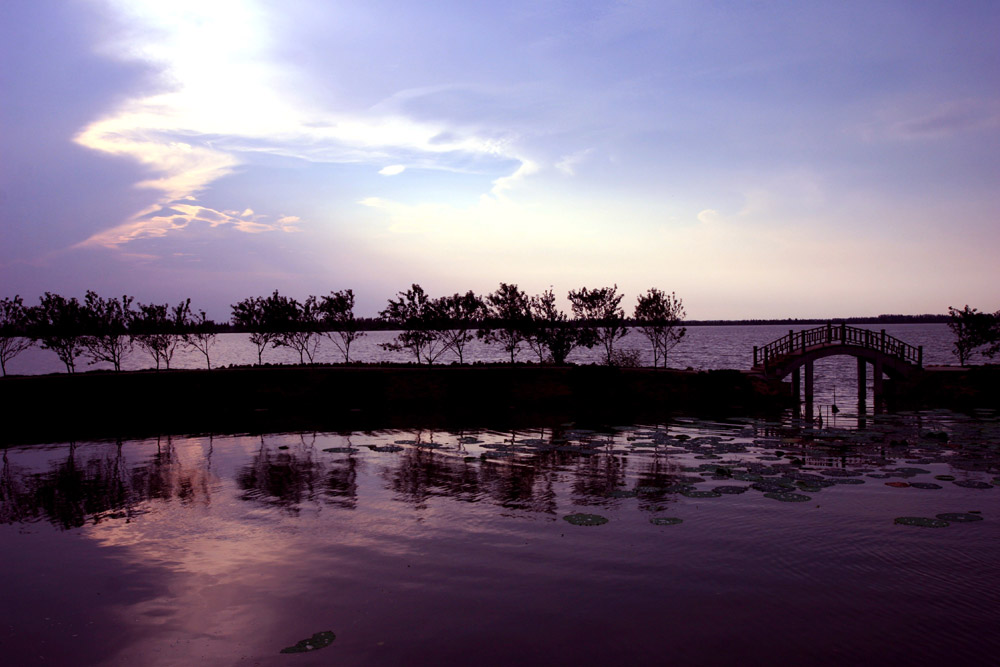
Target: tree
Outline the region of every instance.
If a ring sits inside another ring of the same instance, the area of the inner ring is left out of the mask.
[[[479,330],[479,336],[487,342],[501,344],[504,350],[509,353],[512,365],[521,345],[529,337],[532,318],[529,299],[525,292],[519,289],[516,284],[508,284],[501,282],[498,290],[484,297],[488,312],[487,328]]]
[[[355,298],[352,289],[332,292],[327,296],[322,297],[319,306],[322,324],[326,329],[324,335],[331,340],[344,357],[344,362],[348,364],[351,344],[357,339],[366,335],[363,331],[358,331],[358,325],[353,312]]]
[[[160,369],[161,361],[168,370],[176,349],[183,343],[184,330],[189,320],[190,308],[190,298],[171,308],[166,304],[138,304],[137,310],[133,311],[129,327],[132,341],[152,356],[155,363],[156,371]]]
[[[581,321],[582,333],[582,344],[588,348],[599,344],[604,347],[606,355],[605,363],[612,366],[615,342],[627,334],[623,311],[620,305],[624,295],[617,293],[617,284],[610,288],[606,287],[590,290],[584,286],[579,290],[569,292],[568,296],[574,316]]]
[[[76,360],[83,352],[83,340],[85,336],[85,326],[83,308],[76,298],[67,299],[59,295],[46,292],[38,305],[28,311],[29,335],[35,340],[40,342],[42,348],[53,350],[65,365],[68,373],[74,373]]]
[[[82,344],[91,365],[104,361],[112,364],[116,372],[120,372],[122,359],[132,348],[132,340],[129,331],[129,325],[132,318],[131,304],[134,298],[124,295],[121,300],[117,298],[104,299],[95,292],[88,290],[85,297],[84,308],[84,318],[87,335],[83,337]]]
[[[467,293],[441,297],[431,302],[431,327],[443,344],[443,349],[452,351],[457,355],[459,363],[464,363],[464,347],[476,337],[472,332],[480,326],[486,315],[487,309],[482,299],[470,290]]]
[[[977,348],[989,344],[993,344],[987,354],[991,356],[996,353],[995,346],[996,341],[995,334],[997,323],[997,314],[985,313],[966,305],[960,310],[949,306],[950,320],[947,324],[955,336],[953,348],[961,366],[965,366]]]
[[[528,342],[541,361],[545,361],[549,357],[554,364],[564,364],[569,353],[581,343],[580,330],[569,322],[567,314],[557,307],[554,293],[551,287],[540,295],[531,297],[530,304],[533,324]]]
[[[319,336],[320,314],[317,298],[311,295],[302,303],[290,298],[282,297],[276,292],[265,301],[265,317],[270,319],[270,326],[280,332],[272,344],[276,347],[288,347],[298,352],[300,357],[300,363],[313,362],[320,340]]]
[[[288,321],[289,299],[281,296],[276,289],[270,297],[251,297],[232,305],[232,321],[235,326],[249,332],[250,342],[256,346],[258,355],[258,365],[262,365],[262,354],[268,345],[277,346],[276,343],[284,332],[282,329]]]
[[[418,365],[424,360],[431,365],[443,352],[444,348],[440,344],[437,333],[429,328],[433,317],[430,300],[422,288],[417,284],[412,284],[410,289],[405,292],[399,292],[397,301],[390,299],[386,308],[379,314],[382,320],[402,330],[393,341],[379,344],[383,349],[395,351],[408,349],[415,354]]]
[[[211,371],[210,352],[216,341],[215,324],[206,318],[206,313],[202,309],[197,316],[187,316],[183,330],[183,342],[190,349],[196,350],[202,353],[206,359],[207,369]]]
[[[638,297],[634,312],[634,318],[644,336],[650,341],[653,352],[653,366],[657,367],[662,359],[663,368],[666,368],[667,354],[682,340],[686,333],[686,328],[679,325],[686,315],[682,301],[672,292],[668,294],[656,288],[650,288],[647,293]]]
[[[28,322],[28,314],[19,295],[15,295],[14,299],[6,298],[0,299],[0,371],[6,377],[6,363],[19,354],[34,345],[34,341],[27,336]]]

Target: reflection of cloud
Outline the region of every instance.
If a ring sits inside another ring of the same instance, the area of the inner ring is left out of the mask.
[[[97,233],[79,244],[78,247],[96,246],[115,247],[138,239],[162,237],[173,231],[185,229],[193,222],[205,223],[211,228],[227,225],[243,233],[259,233],[273,231],[295,232],[299,230],[295,225],[300,219],[296,216],[284,216],[272,223],[266,221],[266,216],[257,215],[250,208],[243,211],[220,211],[190,203],[173,203],[166,205],[157,204],[137,214],[129,221],[113,228]]]
[[[106,153],[131,158],[146,167],[153,176],[138,184],[163,193],[156,206],[83,242],[116,245],[138,238],[163,235],[185,228],[194,218],[211,222],[210,208],[194,215],[150,215],[151,211],[173,207],[172,203],[196,196],[214,181],[225,176],[254,152],[328,162],[386,162],[386,156],[402,153],[447,160],[449,155],[479,155],[505,160],[516,159],[504,137],[480,136],[475,128],[450,126],[442,122],[417,121],[389,107],[358,115],[305,107],[290,92],[289,76],[269,61],[268,17],[254,0],[233,0],[214,2],[183,0],[181,10],[153,0],[131,2],[112,2],[133,31],[108,49],[123,60],[141,60],[159,66],[169,91],[123,103],[116,111],[84,128],[75,138],[78,144]],[[524,160],[511,176],[496,180],[494,192],[505,190],[536,168]],[[237,231],[262,232],[274,226],[227,220]],[[381,168],[380,175],[397,175],[406,168],[401,163]]]

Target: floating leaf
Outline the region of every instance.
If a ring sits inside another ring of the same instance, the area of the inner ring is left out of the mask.
[[[977,514],[971,513],[943,513],[936,515],[937,518],[944,521],[953,522],[969,522],[982,521],[983,517]]]
[[[886,482],[885,485],[896,488],[907,488],[911,486],[908,482]]]
[[[294,645],[281,650],[280,653],[285,654],[309,652],[323,648],[330,645],[335,640],[335,634],[331,631],[316,632],[311,638],[301,640]]]
[[[653,517],[649,519],[651,524],[662,526],[671,525],[676,525],[681,523],[684,521],[680,518],[674,517]]]
[[[980,489],[988,489],[993,488],[991,484],[985,482],[969,480],[963,481],[955,481],[954,483],[955,485],[963,488]]]
[[[383,446],[371,446],[370,449],[377,452],[398,452],[403,450],[404,448],[400,446],[396,445],[385,445]]]
[[[693,490],[683,490],[680,494],[690,498],[712,498],[721,497],[721,493],[715,491]]]
[[[936,528],[950,526],[949,522],[938,518],[916,517],[898,517],[894,519],[894,523],[904,525],[927,527],[932,527]]]
[[[595,526],[602,525],[608,522],[608,518],[595,514],[577,513],[564,516],[564,520],[574,525],[583,526]]]
[[[957,478],[953,477],[955,476],[942,474],[943,475],[937,475],[933,478],[942,481],[953,481]]]
[[[347,446],[342,447],[334,447],[326,448],[321,451],[331,453],[356,453],[359,449]]]
[[[730,495],[741,494],[749,490],[749,487],[732,485],[725,486],[718,486],[712,490],[720,494]]]
[[[911,487],[919,489],[930,490],[934,490],[943,488],[942,486],[934,483],[927,483],[915,482],[910,484]]]
[[[764,497],[784,502],[805,502],[811,500],[810,496],[802,494],[787,492],[783,493],[765,493]]]

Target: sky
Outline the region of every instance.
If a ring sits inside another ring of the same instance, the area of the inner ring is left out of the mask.
[[[517,284],[529,294],[617,284],[629,312],[639,294],[652,287],[678,294],[691,320],[941,313],[966,303],[993,312],[1000,303],[1000,2],[896,2],[476,1],[8,0],[0,7],[0,296],[21,295],[31,304],[46,290],[80,298],[86,290],[172,304],[186,298],[214,319],[228,319],[232,302],[277,290],[297,299],[349,288],[357,295],[356,315],[373,316],[398,292],[417,282],[432,296]]]

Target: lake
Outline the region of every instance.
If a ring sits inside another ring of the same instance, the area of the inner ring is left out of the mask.
[[[877,416],[864,427],[816,429],[791,418],[708,421],[680,417],[666,424],[614,425],[569,424],[556,429],[204,435],[119,442],[79,442],[4,449],[0,489],[0,562],[3,567],[0,644],[6,665],[173,665],[852,664],[995,664],[1000,644],[1000,421],[992,412],[966,416],[941,411]]]

